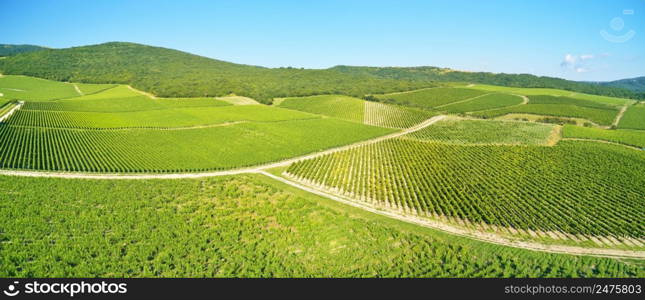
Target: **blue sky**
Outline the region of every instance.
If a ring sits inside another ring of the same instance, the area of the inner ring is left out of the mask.
[[[314,68],[324,68],[336,65],[409,66],[431,65],[462,70],[537,74],[580,80],[611,80],[645,75],[645,0],[617,1],[604,0],[480,1],[376,1],[329,0],[325,1],[118,1],[73,1],[69,0],[49,1],[1,0],[0,5],[0,43],[42,45],[57,48],[101,43],[109,41],[126,41],[166,47],[227,61],[271,67],[288,66]]]

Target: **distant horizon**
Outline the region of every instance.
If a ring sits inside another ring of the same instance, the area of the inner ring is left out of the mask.
[[[171,1],[130,1],[90,2],[74,0],[54,1],[27,1],[5,0],[0,7],[13,13],[0,20],[0,35],[6,44],[29,44],[55,48],[64,48],[99,44],[111,41],[123,41],[173,49],[218,60],[270,68],[288,67],[314,69],[326,69],[338,65],[388,67],[408,67],[431,66],[462,71],[536,75],[590,82],[610,81],[645,76],[645,18],[638,17],[645,11],[645,0],[599,1],[574,0],[563,2],[522,2],[506,0],[492,2],[454,1],[410,1],[403,4],[393,1],[332,1],[303,3],[292,1],[249,1],[229,2],[189,1],[178,3]]]

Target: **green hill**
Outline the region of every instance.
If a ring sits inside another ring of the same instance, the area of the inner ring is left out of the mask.
[[[597,83],[603,86],[607,86],[614,87],[631,90],[635,92],[645,93],[645,75],[640,77],[611,81],[607,82],[603,82]]]
[[[199,56],[175,50],[123,42],[113,42],[97,45],[60,49],[52,49],[13,56],[0,61],[0,74],[20,74],[62,81],[97,83],[116,83],[129,84],[136,88],[164,97],[187,97],[224,96],[232,93],[253,98],[265,103],[270,103],[273,97],[302,96],[320,94],[341,94],[361,96],[367,93],[378,93],[399,91],[432,86],[429,81],[410,81],[380,78],[372,76],[347,74],[334,70],[316,70],[285,68],[274,69],[231,63]]]
[[[170,49],[123,42],[112,42],[103,44],[62,49],[50,49],[13,55],[0,60],[0,73],[32,76],[61,81],[92,83],[114,83],[129,84],[136,88],[164,97],[189,97],[224,96],[232,93],[253,98],[264,103],[270,103],[272,98],[332,94],[340,94],[359,97],[369,94],[381,94],[436,86],[436,81],[471,82],[519,87],[547,87],[603,95],[636,98],[640,95],[623,89],[524,74],[503,74],[463,72],[433,67],[391,68],[339,66],[327,69],[268,68],[238,64],[217,60]]]
[[[425,66],[417,67],[367,67],[345,66],[337,66],[330,69],[346,74],[350,74],[358,76],[373,76],[378,78],[417,81],[468,82],[512,87],[535,88],[552,88],[592,94],[625,98],[640,99],[645,99],[645,93],[638,93],[619,87],[609,86],[605,86],[589,83],[571,81],[559,78],[530,75],[531,74],[514,74],[479,72],[470,72],[456,71],[451,69]]]
[[[43,50],[48,48],[34,45],[16,45],[4,44],[0,44],[0,57],[10,56],[15,54],[31,52]]]

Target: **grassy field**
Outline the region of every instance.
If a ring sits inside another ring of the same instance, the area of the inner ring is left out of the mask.
[[[39,101],[66,98],[75,97],[79,96],[73,85],[68,83],[53,81],[31,77],[22,76],[3,75],[5,76],[0,77],[0,93],[2,93],[4,98],[8,100],[32,100]]]
[[[541,253],[487,244],[400,222],[366,212],[297,190],[259,175],[180,180],[110,181],[8,177],[0,176],[0,242],[0,275],[4,277],[643,277],[643,264],[609,259]]]
[[[440,216],[522,230],[535,230],[561,232],[571,234],[642,238],[645,233],[645,226],[641,221],[645,216],[645,209],[643,205],[645,164],[645,152],[612,145],[592,142],[562,141],[555,147],[531,146],[479,146],[421,142],[398,138],[296,163],[286,171],[300,180],[307,180],[350,195],[358,201],[364,201],[414,214]]]
[[[55,111],[32,110],[33,106],[27,104],[6,122],[10,125],[57,128],[164,128],[219,124],[223,123],[244,121],[257,122],[269,122],[304,119],[321,118],[317,115],[267,106],[253,105],[177,108],[128,112],[117,112],[113,113],[95,112]]]
[[[179,130],[138,129],[114,130],[55,129],[6,125],[0,125],[0,168],[67,171],[104,172],[180,172],[228,169],[254,165],[279,160],[371,138],[393,132],[393,130],[330,118],[324,119],[315,119],[257,123],[257,122],[240,123],[216,127]]]
[[[565,125],[562,133],[564,138],[574,138],[593,139],[609,141],[642,148],[645,148],[645,132],[637,130],[622,129],[612,130],[582,127],[570,125]]]
[[[553,129],[552,125],[524,122],[482,120],[474,120],[446,119],[404,137],[424,141],[432,141],[455,144],[504,144],[508,145],[523,144],[529,144],[542,145],[547,144],[550,135]]]
[[[453,113],[461,113],[493,109],[521,104],[523,100],[520,96],[499,93],[495,93],[475,98],[469,101],[451,104],[441,107],[440,110],[444,110]]]
[[[375,97],[387,103],[391,103],[401,105],[429,109],[439,106],[483,95],[485,92],[473,89],[460,88],[441,87],[435,88],[425,89],[407,92],[379,95],[375,95]]]
[[[645,130],[645,104],[641,103],[640,104],[634,105],[628,108],[619,123],[617,128],[626,129],[634,129]]]

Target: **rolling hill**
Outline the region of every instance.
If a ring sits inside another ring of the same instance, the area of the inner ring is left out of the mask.
[[[463,72],[433,67],[395,68],[338,66],[326,69],[267,68],[226,62],[170,49],[123,42],[111,42],[102,44],[62,49],[49,49],[16,55],[0,60],[0,73],[32,76],[54,80],[93,83],[114,83],[129,84],[136,88],[164,97],[188,97],[221,96],[232,94],[250,97],[264,103],[270,103],[275,97],[304,96],[323,94],[340,94],[359,97],[369,94],[380,94],[436,86],[438,81],[460,81],[521,87],[548,87],[602,95],[637,98],[642,95],[623,89],[569,81],[562,79],[521,74],[503,74]]]
[[[21,53],[25,53],[43,50],[48,48],[34,45],[16,45],[4,44],[0,44],[0,57],[2,57],[14,55]]]
[[[618,80],[614,81],[604,82],[598,82],[599,85],[620,88],[630,90],[636,92],[645,93],[645,76],[640,76],[642,77],[631,78]]]

